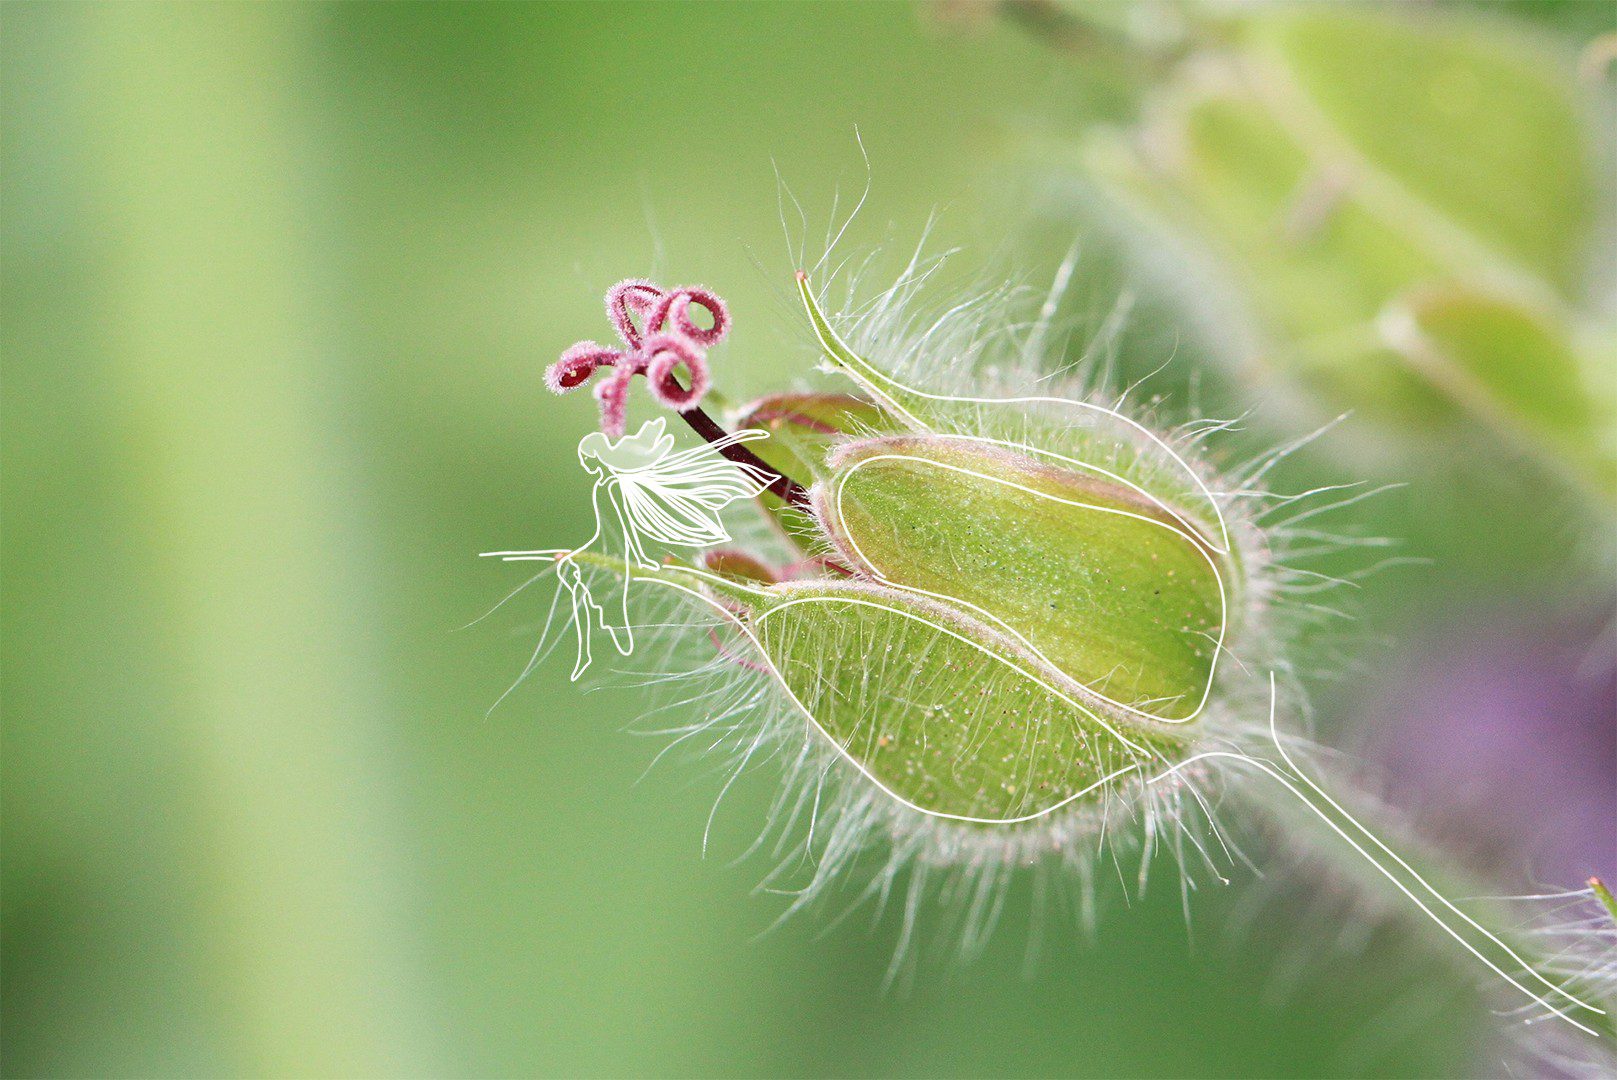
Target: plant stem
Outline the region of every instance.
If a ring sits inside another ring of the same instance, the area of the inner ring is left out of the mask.
[[[721,447],[719,452],[729,460],[760,471],[773,477],[766,490],[793,506],[806,511],[809,506],[809,495],[805,488],[763,460],[744,445],[732,443]],[[698,405],[678,413],[697,434],[710,443],[717,443],[730,434]]]
[[[1596,1042],[1587,1045],[1588,1052],[1609,1063],[1617,1049],[1617,1010],[1606,997],[1607,991],[1585,972],[1567,974],[1556,962],[1565,958],[1566,941],[1556,942],[1546,951],[1544,938],[1523,926],[1524,911],[1511,908],[1508,898],[1489,898],[1487,886],[1406,832],[1392,838],[1405,858],[1377,853],[1378,845],[1355,819],[1385,820],[1390,816],[1362,791],[1342,790],[1338,797],[1355,811],[1350,814],[1306,781],[1289,792],[1266,792],[1255,805],[1268,813],[1289,845],[1318,859],[1341,881],[1365,890],[1367,895],[1393,898],[1389,885],[1403,894],[1392,909],[1424,912],[1462,951],[1448,954],[1463,962],[1457,972],[1471,968],[1465,954],[1492,966],[1496,975],[1516,990],[1529,992],[1554,1006],[1563,1015],[1540,1017],[1543,1023],[1571,1020]],[[1469,897],[1470,918],[1440,897]],[[1593,879],[1589,887],[1604,906],[1612,902]],[[1525,1039],[1533,1021],[1527,1022],[1517,1032]]]

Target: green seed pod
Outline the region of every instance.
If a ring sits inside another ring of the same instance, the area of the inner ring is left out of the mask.
[[[1188,741],[1173,728],[1124,717],[993,627],[955,606],[900,589],[858,581],[785,583],[770,587],[737,612],[786,692],[857,771],[906,807],[932,816],[981,824],[1009,824],[1036,819],[1077,801],[1100,798],[1114,781],[1135,772],[1141,763],[1177,759]]]
[[[918,387],[861,355],[838,334],[801,275],[800,289],[822,353],[860,392],[773,394],[739,411],[740,424],[759,435],[747,452],[771,471],[813,482],[758,489],[759,503],[803,558],[786,571],[771,571],[767,558],[728,549],[707,552],[699,563],[637,564],[632,575],[705,598],[724,618],[708,635],[735,669],[763,678],[789,719],[852,768],[854,801],[875,800],[891,828],[902,832],[942,825],[978,830],[1041,828],[1056,818],[1066,827],[1115,802],[1137,803],[1147,783],[1233,731],[1235,714],[1218,692],[1234,679],[1220,660],[1253,625],[1268,553],[1251,527],[1236,527],[1202,475],[1159,434],[1090,397],[955,392],[940,380]]]
[[[1229,575],[1228,559],[1211,551],[1207,540],[1151,498],[1121,484],[1085,475],[1007,448],[944,436],[905,436],[847,442],[830,455],[833,474],[816,492],[816,517],[848,563],[875,578],[966,608],[1088,690],[1127,710],[1169,721],[1188,721],[1200,711],[1209,691],[1227,616],[1224,577]]]
[[[1199,843],[1184,807],[1207,750],[1228,745],[1263,715],[1251,671],[1266,671],[1274,634],[1268,610],[1286,575],[1247,506],[1284,505],[1253,501],[1265,463],[1221,480],[1202,460],[1198,440],[1154,429],[1092,390],[1065,391],[981,353],[982,310],[961,326],[945,317],[906,339],[909,316],[872,308],[862,321],[831,319],[802,274],[798,284],[821,359],[853,386],[774,394],[736,411],[729,429],[685,404],[685,415],[713,450],[677,451],[657,423],[614,442],[592,435],[580,459],[597,477],[598,538],[621,522],[627,553],[621,558],[580,549],[506,555],[561,561],[575,626],[608,632],[620,652],[632,652],[634,623],[659,628],[657,671],[673,671],[690,651],[712,714],[692,730],[706,732],[741,715],[765,719],[715,734],[746,762],[768,745],[794,764],[778,813],[787,822],[806,814],[824,839],[819,866],[833,868],[880,842],[894,859],[980,870],[1007,856],[1036,862],[1051,851],[1086,875],[1092,837],[1113,814],[1139,817],[1145,829],[1113,844]],[[628,321],[636,294],[658,313],[656,286],[632,281],[614,291],[632,299],[613,310],[630,353],[585,343],[566,353],[551,382],[565,390],[610,365],[602,418],[621,426],[627,366],[644,362],[650,380],[661,350],[706,358]],[[631,620],[624,578],[680,599],[693,631],[670,638],[678,618]],[[774,531],[731,532],[712,512],[750,494]],[[704,551],[653,560],[647,537]],[[681,386],[666,382],[657,393],[683,404]],[[1037,338],[1015,354],[1036,368]],[[619,579],[606,589],[590,585],[596,571]],[[885,294],[896,305],[909,284]],[[743,535],[740,548],[714,543]],[[583,644],[576,674],[590,664]]]

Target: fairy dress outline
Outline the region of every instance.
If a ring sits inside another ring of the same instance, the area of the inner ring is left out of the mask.
[[[596,524],[588,540],[574,548],[488,552],[483,555],[507,561],[555,561],[558,578],[570,594],[578,650],[570,679],[575,682],[592,663],[591,634],[596,627],[606,632],[621,655],[631,655],[634,647],[633,625],[628,614],[628,591],[634,567],[655,570],[659,564],[646,553],[647,542],[701,549],[728,542],[732,539],[718,515],[731,502],[753,498],[766,489],[771,479],[756,467],[723,458],[723,448],[768,437],[766,430],[749,429],[679,452],[661,417],[644,423],[634,435],[612,440],[599,431],[588,434],[578,444],[580,466],[596,477],[590,496]],[[624,566],[611,620],[592,592],[575,556],[595,548],[607,530],[603,498],[619,528]]]

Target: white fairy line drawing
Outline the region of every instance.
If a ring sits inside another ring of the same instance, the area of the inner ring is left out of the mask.
[[[606,631],[620,655],[631,656],[634,646],[633,625],[628,614],[628,589],[634,567],[655,571],[658,565],[647,552],[648,543],[698,549],[729,542],[731,537],[717,514],[733,501],[752,499],[768,488],[774,477],[755,465],[728,460],[721,452],[728,447],[769,437],[763,429],[748,429],[684,451],[674,451],[674,438],[666,432],[663,418],[646,421],[634,435],[612,440],[599,431],[586,435],[578,445],[579,463],[596,478],[591,495],[596,524],[590,538],[574,548],[487,552],[482,555],[508,561],[555,561],[558,578],[570,593],[578,651],[570,679],[575,682],[592,663],[591,635],[596,628]],[[611,617],[593,595],[575,556],[594,549],[608,531],[602,500],[608,505],[621,535],[623,571]]]

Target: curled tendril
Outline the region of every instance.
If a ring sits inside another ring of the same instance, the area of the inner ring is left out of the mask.
[[[629,383],[636,374],[644,374],[653,397],[665,406],[681,413],[696,407],[709,388],[706,350],[727,335],[731,318],[722,300],[707,288],[686,286],[666,291],[646,279],[627,279],[613,286],[605,296],[606,312],[625,347],[617,349],[586,340],[572,345],[545,372],[546,385],[555,393],[566,393],[584,384],[602,367],[612,368],[611,374],[596,385],[594,393],[601,410],[601,428],[609,437],[618,438],[624,434]],[[701,306],[710,316],[712,326],[700,327],[691,319],[691,306]],[[683,385],[676,373],[683,367],[686,381]]]

